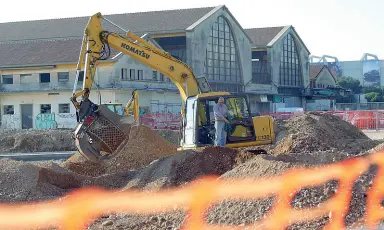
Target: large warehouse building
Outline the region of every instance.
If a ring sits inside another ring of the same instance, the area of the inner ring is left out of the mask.
[[[214,90],[236,93],[246,93],[249,97],[252,112],[265,112],[274,111],[280,107],[306,107],[306,97],[310,96],[306,90],[311,84],[309,71],[310,65],[309,58],[310,52],[292,26],[244,29],[225,5],[214,7],[109,15],[105,16],[115,23],[140,35],[149,34],[148,41],[161,48],[190,65],[196,76],[206,76]],[[4,23],[0,24],[0,68],[1,82],[0,99],[2,128],[41,128],[41,121],[54,120],[59,127],[73,127],[76,122],[75,110],[69,100],[74,85],[75,71],[85,26],[90,16],[82,17]],[[177,90],[167,77],[121,53],[113,52],[109,59],[100,63],[95,79],[94,89],[91,98],[94,102],[106,103],[111,102],[126,103],[134,89],[139,89],[141,113],[179,113],[181,101]],[[105,29],[117,32],[114,26],[106,26]],[[82,88],[82,78],[76,88]]]

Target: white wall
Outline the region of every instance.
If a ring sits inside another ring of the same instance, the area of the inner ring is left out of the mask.
[[[48,95],[48,93],[26,93],[2,94],[0,98],[1,109],[2,119],[2,128],[14,128],[18,129],[21,128],[21,104],[33,104],[33,117],[32,115],[33,128],[40,128],[36,126],[36,117],[41,113],[40,106],[42,104],[51,104],[51,113],[55,113],[55,119],[58,128],[73,128],[76,124],[76,112],[74,107],[69,99],[73,93],[68,91],[69,92],[58,92],[58,95]],[[113,91],[102,91],[102,103],[107,103],[114,100],[114,95]],[[66,114],[59,114],[59,104],[70,104],[70,113]],[[14,115],[4,115],[4,105],[14,105]],[[98,103],[98,95],[96,90],[91,95],[90,99],[96,103]]]

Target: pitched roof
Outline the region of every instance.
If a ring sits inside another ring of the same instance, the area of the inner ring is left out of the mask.
[[[18,67],[22,66],[45,65],[61,64],[72,63],[77,62],[82,42],[82,39],[62,39],[60,40],[46,40],[34,41],[22,42],[4,43],[0,43],[0,67]],[[115,51],[111,50],[111,57],[117,53]]]
[[[109,19],[118,25],[124,28],[139,34],[146,33],[159,33],[182,32],[196,21],[216,7],[205,7],[203,8],[195,8],[171,10],[118,14],[108,15],[103,15],[108,19]],[[42,20],[26,21],[18,22],[0,23],[0,42],[9,41],[31,40],[40,39],[69,38],[77,37],[81,38],[84,33],[84,29],[91,15],[83,17],[65,18]],[[117,32],[116,28],[109,24],[105,24],[105,29],[112,29]]]
[[[312,64],[311,66],[310,64],[310,78],[313,80],[315,80],[323,70],[324,69],[326,69],[334,79],[335,79],[335,78],[334,74],[330,71],[327,65],[321,64],[320,65],[316,64]]]
[[[285,28],[284,26],[280,26],[279,27],[275,27],[255,28],[251,28],[245,29],[245,31],[250,38],[251,38],[253,43],[252,46],[267,46],[279,33],[279,32]]]
[[[49,64],[68,63],[77,62],[81,46],[81,40],[83,36],[85,27],[91,15],[84,17],[65,18],[42,20],[26,21],[18,22],[0,23],[0,67],[35,65]],[[158,34],[163,33],[167,33],[182,32],[196,21],[216,7],[204,7],[202,8],[195,8],[171,10],[144,12],[107,15],[103,15],[112,22],[139,35],[146,33]],[[104,23],[103,27],[107,30],[121,32],[110,23]],[[111,58],[118,53],[115,51]]]

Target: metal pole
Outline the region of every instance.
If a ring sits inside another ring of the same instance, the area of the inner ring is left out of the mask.
[[[378,116],[378,111],[375,112],[376,116],[376,131],[378,131],[378,125],[379,121]]]

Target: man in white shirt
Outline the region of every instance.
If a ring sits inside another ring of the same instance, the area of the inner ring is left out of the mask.
[[[229,123],[229,121],[225,118],[227,117],[226,113],[228,112],[228,109],[224,102],[224,98],[220,97],[217,104],[213,108],[215,120],[215,146],[220,146],[224,147],[226,143],[226,138],[225,123]]]

